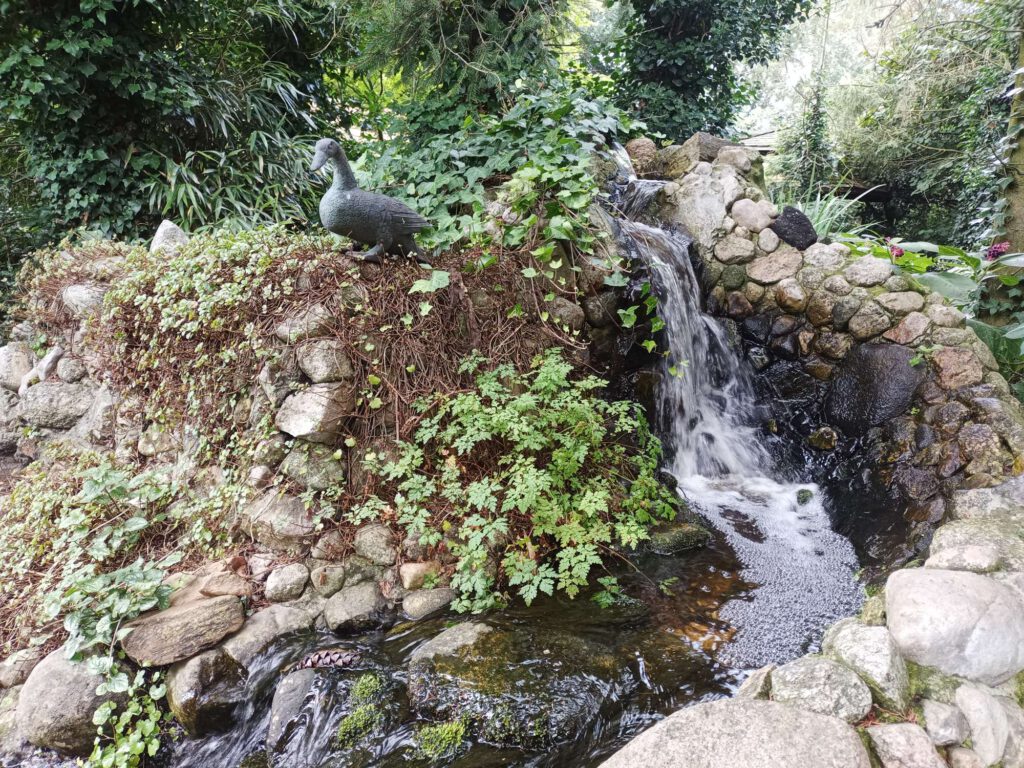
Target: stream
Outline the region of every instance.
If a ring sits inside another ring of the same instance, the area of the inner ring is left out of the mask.
[[[818,485],[799,481],[800,469],[775,467],[759,425],[763,418],[755,398],[752,372],[736,353],[722,324],[701,311],[701,296],[685,236],[624,219],[621,242],[650,275],[669,351],[662,373],[657,420],[666,444],[666,468],[677,479],[679,491],[713,533],[707,547],[670,556],[643,555],[618,575],[629,600],[625,609],[600,609],[583,595],[575,600],[551,598],[481,617],[512,645],[495,652],[495,675],[512,670],[524,680],[524,698],[535,684],[557,686],[560,672],[574,669],[580,655],[597,654],[609,660],[611,671],[603,677],[581,672],[581,699],[596,691],[588,719],[567,738],[537,749],[505,749],[480,741],[466,742],[454,757],[430,761],[415,750],[415,732],[423,723],[412,710],[407,697],[408,661],[414,649],[464,617],[448,616],[415,623],[403,623],[347,639],[319,631],[288,638],[264,656],[247,681],[247,699],[230,731],[197,739],[179,738],[167,763],[174,768],[265,768],[346,768],[450,765],[458,768],[596,766],[632,737],[672,711],[695,702],[729,695],[752,670],[769,663],[782,663],[815,648],[826,625],[857,611],[861,600],[857,558],[849,541],[831,530],[830,501]],[[362,658],[351,667],[317,670],[314,683],[271,758],[265,749],[275,688],[287,668],[321,647],[358,650]],[[387,685],[386,728],[352,748],[340,747],[334,737],[356,678],[368,671],[376,672]],[[645,207],[627,196],[623,212]],[[652,184],[640,183],[636,194],[651,195]]]

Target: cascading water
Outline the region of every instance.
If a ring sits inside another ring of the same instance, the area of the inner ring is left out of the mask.
[[[858,563],[851,543],[831,529],[822,491],[815,485],[783,482],[760,433],[751,370],[733,349],[722,323],[700,311],[700,286],[690,261],[690,240],[685,235],[631,221],[621,223],[621,240],[629,252],[647,266],[670,353],[663,364],[657,416],[667,446],[667,467],[677,479],[680,491],[705,520],[724,536],[743,566],[743,579],[756,585],[748,596],[725,603],[718,616],[737,630],[732,640],[719,654],[719,659],[738,667],[750,668],[793,658],[814,646],[825,626],[856,611],[862,598],[854,576]],[[632,176],[618,208],[626,216],[646,209],[651,199],[650,183],[639,182]]]

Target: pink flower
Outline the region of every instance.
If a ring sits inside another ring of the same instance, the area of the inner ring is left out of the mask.
[[[890,252],[893,258],[898,258],[905,254],[904,250],[898,247],[894,246],[890,246]]]
[[[1010,249],[1010,243],[1005,241],[992,244],[986,251],[986,259],[991,261],[999,258],[1006,254]]]

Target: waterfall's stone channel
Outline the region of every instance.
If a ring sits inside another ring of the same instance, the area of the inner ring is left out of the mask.
[[[745,579],[757,586],[744,599],[729,601],[718,615],[737,630],[731,642],[722,649],[721,658],[738,667],[755,667],[795,656],[813,646],[825,625],[857,611],[862,594],[854,576],[858,563],[850,542],[832,530],[826,506],[831,502],[814,484],[782,481],[783,468],[777,467],[765,444],[767,437],[760,425],[751,368],[737,353],[721,322],[702,312],[700,286],[689,257],[692,243],[688,236],[630,221],[621,223],[621,237],[628,251],[645,266],[658,299],[657,313],[665,325],[663,337],[669,353],[663,363],[657,417],[668,451],[667,464],[687,501],[724,537],[742,565]],[[622,210],[644,210],[633,197],[649,198],[651,181],[640,185],[632,182]]]

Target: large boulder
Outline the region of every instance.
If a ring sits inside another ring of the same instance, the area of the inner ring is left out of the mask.
[[[19,417],[25,424],[36,427],[58,429],[69,429],[90,409],[95,397],[95,388],[83,383],[68,383],[52,380],[39,383],[27,389],[18,404],[17,410]]]
[[[215,645],[226,636],[240,629],[244,622],[244,610],[239,599],[232,594],[182,603],[164,610],[145,614],[125,625],[132,630],[121,642],[122,648],[131,659],[142,666],[165,666],[191,657]]]
[[[889,577],[886,587],[886,614],[889,628],[902,656],[908,660],[924,666],[934,667],[945,674],[956,675],[991,685],[1002,683],[1024,669],[1024,605],[1013,589],[989,577],[965,571],[920,568],[898,570]]]
[[[266,546],[287,551],[300,551],[311,544],[315,531],[315,526],[301,499],[297,497],[271,489],[252,502],[240,512],[241,528],[256,541]]]
[[[883,626],[867,626],[852,618],[841,621],[828,630],[823,641],[823,651],[829,657],[847,666],[859,675],[873,692],[878,703],[889,709],[902,712],[909,704],[909,676],[904,662],[888,629]]]
[[[74,755],[86,755],[91,752],[98,729],[93,722],[93,714],[100,705],[109,699],[122,700],[123,696],[97,696],[96,689],[104,681],[100,676],[89,672],[85,663],[73,663],[66,658],[63,648],[49,654],[35,667],[21,690],[16,711],[17,725],[20,735],[34,745]]]
[[[805,768],[870,768],[870,760],[856,732],[850,725],[836,718],[805,711],[776,702],[731,699],[699,704],[679,711],[642,733],[602,764],[601,768],[768,768],[794,767]]]
[[[167,697],[169,706],[176,719],[190,735],[196,736],[225,729],[233,725],[233,714],[238,704],[246,699],[245,683],[247,671],[221,648],[215,648],[172,666],[167,675]]]
[[[858,722],[870,711],[872,700],[870,691],[863,681],[849,668],[830,660],[812,656],[805,656],[782,666],[771,673],[771,695],[773,700],[793,705],[810,711],[832,716],[850,722]]]
[[[12,342],[0,348],[0,386],[13,392],[17,392],[24,376],[28,374],[36,364],[35,356],[28,344],[21,342]]]
[[[332,442],[337,436],[343,424],[352,414],[355,407],[356,391],[352,384],[344,382],[315,384],[286,398],[276,414],[275,423],[278,429],[293,437],[302,438],[311,442]]]
[[[825,406],[827,419],[851,435],[861,435],[910,409],[917,388],[923,379],[925,371],[909,363],[916,353],[910,348],[894,344],[865,344],[855,348],[846,356],[832,384]]]
[[[529,749],[544,748],[576,737],[596,716],[605,702],[615,697],[623,671],[614,656],[602,646],[574,634],[525,626],[512,629],[486,629],[477,624],[462,624],[445,632],[411,654],[409,673],[409,693],[411,706],[422,716],[443,720],[463,718],[474,735],[491,744]]]

